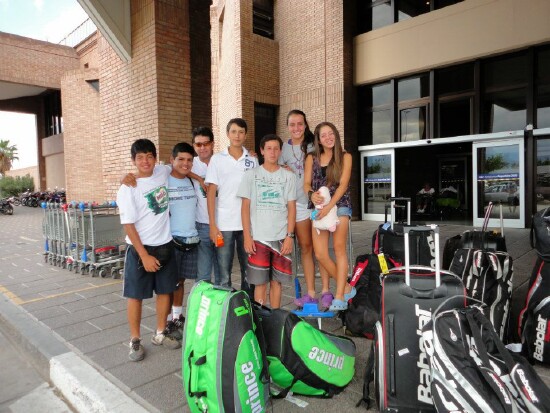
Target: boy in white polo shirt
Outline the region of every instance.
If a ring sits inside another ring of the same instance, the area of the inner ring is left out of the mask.
[[[253,294],[246,280],[247,253],[244,248],[243,230],[241,216],[241,198],[237,196],[237,191],[245,171],[258,166],[257,158],[251,156],[243,145],[246,139],[247,125],[242,118],[234,118],[228,122],[226,130],[230,143],[229,147],[212,156],[208,168],[205,181],[208,185],[207,201],[210,227],[210,239],[215,243],[222,236],[224,245],[218,247],[217,254],[221,277],[221,285],[231,287],[231,271],[233,263],[235,245],[237,249],[237,254],[241,272],[241,289],[247,292],[253,298]],[[216,192],[218,196],[216,204]]]
[[[127,246],[124,272],[123,295],[127,300],[127,314],[131,337],[129,357],[131,361],[140,361],[146,356],[141,341],[140,329],[143,299],[151,298],[156,293],[157,326],[156,331],[151,340],[153,344],[175,349],[181,347],[181,343],[166,329],[167,317],[170,311],[170,300],[177,283],[174,253],[169,221],[167,179],[170,172],[165,168],[155,168],[156,160],[156,147],[149,139],[138,139],[132,144],[131,151],[132,160],[137,169],[137,183],[135,187],[121,186],[117,195],[121,223],[126,233]]]

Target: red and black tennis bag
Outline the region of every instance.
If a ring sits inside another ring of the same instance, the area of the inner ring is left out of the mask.
[[[531,362],[538,362],[550,365],[550,264],[539,257],[535,264],[529,283],[529,289],[527,294],[525,306],[520,313],[518,324],[518,330],[522,343],[523,352]]]
[[[339,313],[342,320],[346,333],[350,333],[357,336],[362,336],[372,339],[374,338],[375,324],[379,320],[381,295],[382,288],[381,283],[381,274],[396,266],[402,265],[389,256],[383,255],[365,254],[357,257],[352,277],[350,281],[350,285],[355,287],[357,292],[353,299],[349,301],[347,310]]]
[[[437,412],[502,413],[550,413],[550,391],[526,359],[519,355],[510,352],[501,341],[492,324],[485,316],[483,310],[476,306],[465,307],[438,312],[434,315],[432,323],[426,325],[423,330],[423,340],[429,360],[431,371],[431,395]]]

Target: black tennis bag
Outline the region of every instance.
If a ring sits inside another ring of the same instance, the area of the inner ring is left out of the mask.
[[[352,379],[355,372],[355,354],[356,350],[354,342],[348,338],[331,334],[318,329],[291,312],[281,309],[271,309],[254,303],[255,312],[259,320],[264,337],[270,376],[274,384],[283,389],[275,398],[283,398],[291,391],[296,394],[324,397],[331,397],[343,391]]]
[[[369,339],[374,339],[375,325],[379,319],[380,313],[381,291],[381,274],[391,268],[402,265],[389,256],[383,254],[378,256],[374,254],[365,254],[357,257],[352,277],[350,281],[350,285],[355,287],[357,292],[348,304],[348,309],[339,313],[339,315],[342,320],[346,333],[350,333],[357,336],[363,336]]]
[[[531,362],[538,362],[550,365],[550,264],[539,257],[535,264],[532,275],[529,282],[529,289],[527,294],[525,306],[520,313],[518,324],[519,336],[521,337],[523,352]]]
[[[442,269],[450,269],[451,262],[456,252],[460,249],[479,249],[496,252],[494,251],[507,252],[506,241],[504,235],[503,217],[502,204],[499,205],[500,209],[500,232],[487,229],[493,206],[491,201],[486,210],[483,225],[481,230],[468,230],[447,239],[443,250]]]
[[[522,357],[507,350],[490,322],[479,307],[472,306],[465,308],[449,310],[435,313],[432,321],[423,328],[423,340],[431,367],[431,391],[434,405],[437,412],[502,413],[522,412],[535,413],[550,413],[550,391],[542,381],[529,363]]]
[[[513,260],[507,252],[491,252],[484,250],[467,248],[458,250],[455,254],[450,267],[450,271],[459,276],[465,285],[468,296],[486,304],[484,311],[487,317],[493,324],[502,341],[508,336],[508,324],[512,298]]]
[[[533,216],[530,235],[531,246],[536,249],[538,255],[543,259],[550,260],[550,207],[535,213]]]

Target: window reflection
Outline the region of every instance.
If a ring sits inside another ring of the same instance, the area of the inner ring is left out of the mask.
[[[537,210],[545,208],[550,204],[550,140],[547,136],[544,140],[543,138],[537,140],[537,167],[536,171],[537,175],[536,180],[536,188],[535,193],[537,206]]]
[[[519,219],[520,215],[519,202],[520,197],[519,174],[519,158],[518,145],[503,145],[501,146],[492,146],[478,149],[478,192],[479,196],[478,205],[478,217],[483,217],[489,201],[494,204],[503,204],[503,218]],[[500,212],[499,208],[494,208],[491,217],[496,218],[500,217]]]
[[[426,138],[426,131],[427,123],[426,114],[427,112],[426,107],[420,107],[416,108],[411,108],[400,110],[400,131],[401,141],[412,141]]]
[[[373,213],[380,214],[384,213],[384,207],[386,202],[391,196],[391,155],[374,155],[364,157],[364,164],[364,213]]]
[[[485,95],[483,107],[484,131],[487,133],[508,131],[513,130],[522,130],[526,124],[526,88],[520,88],[501,92],[489,93]]]

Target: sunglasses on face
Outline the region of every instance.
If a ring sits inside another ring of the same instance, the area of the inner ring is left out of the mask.
[[[194,147],[195,146],[199,148],[210,146],[213,143],[210,141],[202,143],[199,142],[197,143],[194,143]]]

